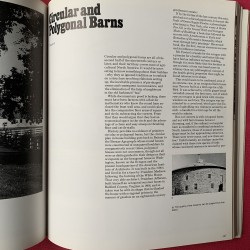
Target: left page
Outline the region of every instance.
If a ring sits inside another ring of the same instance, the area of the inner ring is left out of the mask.
[[[46,65],[46,19],[47,10],[46,5],[39,1],[28,1],[24,0],[16,1],[0,1],[0,212],[1,216],[0,235],[0,249],[9,250],[25,249],[41,241],[45,236],[45,161],[45,147],[46,143],[45,136],[45,81],[46,77],[45,73]]]

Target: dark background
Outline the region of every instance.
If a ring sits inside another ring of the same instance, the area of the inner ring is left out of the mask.
[[[172,248],[168,248],[168,250],[250,250],[250,87],[249,87],[247,95],[248,96],[247,107],[247,114],[246,137],[246,145],[245,172],[244,207],[244,213],[243,234],[241,238],[228,241],[226,241],[211,243],[195,245],[180,247]],[[63,250],[64,248],[57,246],[52,243],[46,238],[44,241],[28,250]],[[237,0],[243,7],[250,10],[250,0]],[[248,77],[250,74],[250,60],[249,59],[248,73]],[[42,0],[47,4],[50,0]],[[248,87],[250,84],[250,77],[249,77],[248,82]]]

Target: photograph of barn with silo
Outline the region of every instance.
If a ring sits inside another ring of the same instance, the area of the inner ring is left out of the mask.
[[[22,6],[11,3],[4,2],[0,2],[0,199],[6,199],[19,197],[34,194],[42,191],[43,173],[43,115],[43,22],[44,18],[42,14],[38,12]]]
[[[199,194],[207,193],[226,192],[226,153],[215,153],[213,154],[197,154],[173,155],[172,160],[172,164],[173,168],[172,173],[172,196],[178,195]]]

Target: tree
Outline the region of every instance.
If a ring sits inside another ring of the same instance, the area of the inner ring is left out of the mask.
[[[5,2],[0,2],[0,58],[5,53],[7,53],[9,48],[5,38],[8,33],[12,33],[15,28],[19,26],[19,30],[22,35],[12,46],[19,46],[18,55],[18,60],[22,63],[23,67],[21,70],[14,67],[7,73],[1,76],[0,77],[0,116],[7,119],[13,123],[15,123],[17,118],[24,119],[28,122],[34,123],[38,123],[42,122],[43,110],[43,39],[43,15],[38,12],[28,8]]]

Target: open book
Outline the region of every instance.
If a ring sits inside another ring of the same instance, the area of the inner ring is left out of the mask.
[[[246,87],[248,24],[248,12],[232,1],[165,0],[87,1],[53,0],[48,7],[40,1],[18,0],[0,1],[0,211],[1,215],[0,234],[0,249],[9,250],[24,249],[37,243],[47,237],[58,245],[72,249],[150,249],[232,239],[241,236],[242,220]]]

